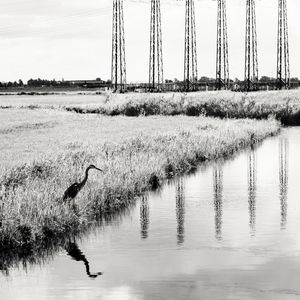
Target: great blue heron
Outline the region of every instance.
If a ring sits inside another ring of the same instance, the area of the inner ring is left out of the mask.
[[[94,169],[95,169],[102,172],[104,171],[100,169],[93,165],[91,165],[86,169],[85,174],[85,176],[83,180],[81,182],[72,184],[65,192],[63,197],[63,201],[71,200],[75,198],[80,190],[84,187],[88,179],[89,174],[89,170]]]

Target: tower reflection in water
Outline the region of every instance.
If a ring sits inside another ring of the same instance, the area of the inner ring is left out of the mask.
[[[248,157],[248,195],[249,215],[249,223],[251,234],[253,237],[255,235],[256,227],[256,196],[257,176],[256,157],[256,153],[254,149],[252,149]]]
[[[286,139],[280,139],[279,142],[279,190],[280,194],[281,216],[281,228],[283,231],[286,227],[287,219],[287,205],[288,183],[288,148],[289,150],[288,144],[288,140]]]
[[[142,198],[140,208],[140,216],[141,234],[141,238],[144,239],[148,238],[149,225],[150,223],[149,219],[150,215],[149,208],[148,196],[147,198],[146,196]]]
[[[180,245],[184,243],[184,236],[185,232],[184,232],[185,212],[185,197],[184,192],[185,192],[183,179],[179,178],[176,185],[176,209],[177,229],[177,244]]]
[[[222,198],[223,186],[223,171],[220,165],[214,167],[213,172],[213,181],[214,199],[215,219],[215,231],[216,239],[221,240],[222,238],[222,228],[223,202]]]

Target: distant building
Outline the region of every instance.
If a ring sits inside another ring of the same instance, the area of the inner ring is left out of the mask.
[[[97,80],[67,80],[64,82],[68,82],[70,85],[79,87],[90,88],[104,88],[110,86],[110,82],[104,81],[99,78],[95,79]]]

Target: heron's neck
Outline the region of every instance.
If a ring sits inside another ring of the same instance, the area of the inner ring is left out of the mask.
[[[86,269],[86,273],[89,277],[91,275],[90,270],[89,262],[88,262],[86,258],[82,260],[84,263]]]
[[[85,176],[83,180],[80,184],[82,187],[85,185],[88,179],[89,173],[88,174],[89,170],[90,169],[86,169]]]

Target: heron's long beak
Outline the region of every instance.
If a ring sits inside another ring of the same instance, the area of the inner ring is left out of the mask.
[[[95,169],[99,171],[104,172],[102,169],[95,167]]]

